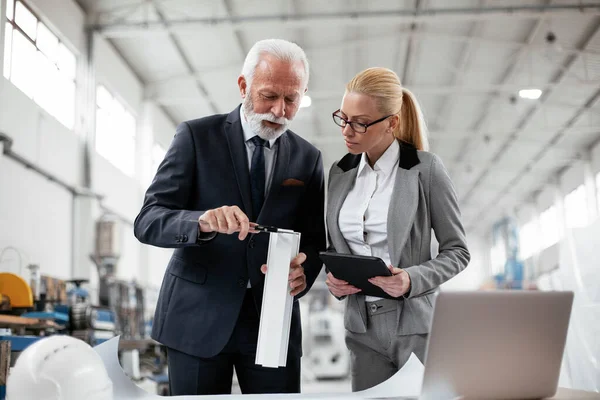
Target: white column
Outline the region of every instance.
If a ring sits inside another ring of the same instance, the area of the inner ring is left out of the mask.
[[[95,222],[93,216],[93,211],[97,204],[97,199],[86,196],[74,196],[72,204],[73,209],[72,216],[73,220],[72,261],[72,278],[77,279],[90,279],[92,269],[96,268],[90,257],[94,252]]]
[[[598,214],[598,208],[597,187],[592,165],[590,152],[586,152],[583,164],[584,183],[586,192],[587,205],[588,209],[588,222],[592,222],[597,218]]]
[[[553,192],[554,199],[554,203],[556,207],[557,211],[558,224],[558,235],[559,241],[563,238],[566,232],[567,228],[566,217],[566,213],[564,201],[564,195],[561,189],[560,180],[558,176],[555,176],[550,184],[550,186]]]
[[[155,106],[152,102],[145,100],[142,104],[141,111],[138,118],[137,127],[136,154],[136,177],[140,184],[140,197],[141,199],[153,177],[153,172],[151,171],[152,163],[152,147],[154,142],[153,137],[153,114]],[[150,246],[144,245],[139,245],[139,263],[137,280],[139,284],[148,287],[150,280]]]
[[[137,125],[136,156],[136,176],[140,183],[142,191],[146,190],[153,177],[154,171],[152,171],[152,150],[154,142],[154,115],[156,107],[150,100],[143,100],[141,110],[138,118]]]
[[[93,32],[88,32],[86,38],[86,53],[79,59],[77,75],[78,89],[76,96],[77,101],[75,125],[75,131],[81,139],[82,164],[80,170],[79,183],[83,188],[93,190],[92,173],[95,136],[95,115],[96,111],[95,90],[95,72],[93,56],[94,36]],[[72,278],[90,279],[93,281],[95,265],[89,257],[94,251],[95,227],[95,220],[96,210],[99,206],[99,199],[87,196],[74,196],[72,210]]]

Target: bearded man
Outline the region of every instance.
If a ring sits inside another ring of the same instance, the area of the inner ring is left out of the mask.
[[[152,183],[147,190],[142,208],[134,223],[134,235],[143,244],[175,249],[166,270],[161,287],[152,328],[152,338],[167,347],[170,395],[230,394],[234,367],[242,393],[300,393],[301,324],[298,300],[312,286],[322,266],[317,253],[325,249],[324,204],[324,181],[321,152],[287,128],[296,114],[308,84],[309,66],[304,50],[292,43],[274,39],[257,42],[248,53],[238,80],[242,103],[229,114],[214,115],[181,123]],[[265,368],[255,364],[256,350],[269,236],[253,229],[257,223],[301,232],[300,254],[290,264],[289,289],[294,298],[287,363],[285,368]]]

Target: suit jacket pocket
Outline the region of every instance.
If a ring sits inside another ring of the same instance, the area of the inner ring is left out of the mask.
[[[305,186],[305,183],[303,181],[296,179],[292,178],[288,178],[282,182],[282,186],[290,186],[301,187]]]
[[[205,267],[197,263],[190,263],[183,260],[175,256],[172,258],[168,268],[169,273],[177,277],[190,282],[200,284],[206,283],[207,271]]]
[[[346,300],[344,316],[344,325],[345,329],[351,332],[356,333],[366,333],[366,322],[363,318],[361,314],[361,307],[364,308],[364,315],[366,315],[366,306],[364,301],[358,299],[358,295],[351,295],[346,297]]]
[[[433,309],[431,305],[430,295],[425,296],[420,296],[404,300],[402,310],[398,324],[397,335],[427,334],[430,330],[431,319],[433,314]]]

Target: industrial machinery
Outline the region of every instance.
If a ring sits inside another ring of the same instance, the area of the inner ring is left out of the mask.
[[[97,267],[99,278],[99,288],[98,303],[100,307],[106,307],[114,312],[115,329],[124,339],[141,339],[145,337],[144,305],[144,296],[143,289],[134,283],[121,281],[116,279],[116,267],[120,257],[121,233],[122,228],[118,219],[109,214],[105,214],[98,221],[96,225],[96,233],[95,250],[91,258]]]
[[[15,274],[6,272],[2,272],[0,275],[0,312],[11,314],[19,314],[29,309],[33,308],[34,301],[31,288],[23,278]]]
[[[315,379],[321,380],[326,379],[346,379],[350,372],[350,356],[345,344],[345,331],[343,319],[343,309],[338,309],[338,300],[331,304],[331,299],[333,299],[323,279],[317,279],[310,292],[305,298],[308,302],[308,311],[302,328],[306,333],[303,345],[307,353],[307,368]]]
[[[21,276],[10,273],[0,273],[0,293],[2,297],[2,305],[0,312],[5,315],[0,317],[0,326],[14,330],[20,335],[46,336],[53,333],[67,334],[81,339],[94,346],[112,337],[116,334],[115,314],[110,308],[92,305],[87,291],[80,286],[87,280],[76,280],[66,281],[39,274],[39,265],[29,265],[28,269],[32,272],[29,285]],[[70,283],[75,286],[67,293],[67,288]],[[9,315],[21,319],[7,319]],[[36,324],[31,323],[36,320]]]
[[[519,250],[519,235],[517,225],[515,220],[509,217],[506,217],[494,224],[492,232],[493,256],[492,265],[501,266],[494,272],[494,278],[496,287],[506,289],[523,289],[524,285],[524,265],[520,257]]]
[[[344,336],[345,332],[343,322],[343,313],[325,308],[321,311],[311,312],[310,319],[312,342],[310,357],[311,367],[313,373],[317,379],[343,379],[348,376],[350,369],[350,359],[349,354],[345,345]]]
[[[99,288],[98,303],[100,307],[105,307],[114,312],[115,331],[120,335],[120,358],[123,369],[130,378],[137,380],[142,379],[142,373],[146,372],[149,378],[156,382],[158,393],[164,394],[164,371],[166,367],[166,355],[163,347],[147,337],[147,326],[144,316],[144,290],[134,282],[126,282],[116,278],[117,267],[121,252],[122,226],[120,220],[112,215],[106,213],[97,221],[96,230],[95,250],[91,258],[97,267],[99,278]]]
[[[56,307],[56,310],[66,312],[69,316],[68,331],[69,335],[80,339],[93,346],[97,345],[115,336],[117,332],[116,327],[116,317],[114,311],[104,305],[96,306],[92,304],[89,292],[80,286],[88,280],[73,280],[67,281],[74,286],[68,291],[69,304]]]
[[[144,289],[134,282],[118,280],[116,276],[117,267],[121,254],[121,221],[106,213],[96,223],[95,245],[90,257],[98,270],[97,295],[89,288],[90,282],[86,279],[62,280],[40,274],[39,266],[34,264],[28,266],[30,282],[17,274],[0,272],[0,400],[7,373],[2,374],[2,367],[5,363],[13,367],[21,352],[44,337],[57,334],[72,336],[84,341],[93,347],[115,336],[120,335],[119,353],[122,367],[130,378],[136,380],[145,377],[155,381],[158,393],[165,394],[166,353],[163,347],[147,337],[148,327],[144,317]]]

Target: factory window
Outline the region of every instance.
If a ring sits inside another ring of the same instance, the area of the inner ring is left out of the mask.
[[[7,0],[4,53],[3,75],[25,94],[69,129],[73,129],[74,121],[76,81],[76,57],[43,22],[39,20],[22,1]]]
[[[600,213],[600,172],[598,172],[596,176],[596,192],[597,208]]]
[[[136,130],[136,122],[135,118],[116,97],[107,90],[105,86],[98,85],[96,95],[96,124],[95,147],[97,152],[128,176],[133,177],[135,172],[135,152]]]
[[[152,150],[152,173],[155,174],[160,164],[163,160],[165,156],[166,152],[166,151],[160,144],[156,143],[154,143]]]
[[[586,190],[583,184],[565,196],[565,216],[567,228],[574,228],[583,227],[588,224],[588,214]]]
[[[541,213],[540,218],[541,237],[542,245],[542,249],[548,248],[558,242],[559,237],[558,214],[556,206],[553,205]]]
[[[500,238],[493,246],[490,253],[492,273],[493,276],[499,275],[503,275],[505,271],[505,266],[507,258],[506,250],[506,246],[504,240]]]
[[[539,237],[536,225],[535,220],[531,220],[523,225],[520,229],[519,233],[520,249],[520,259],[525,260],[533,255],[539,251]]]

